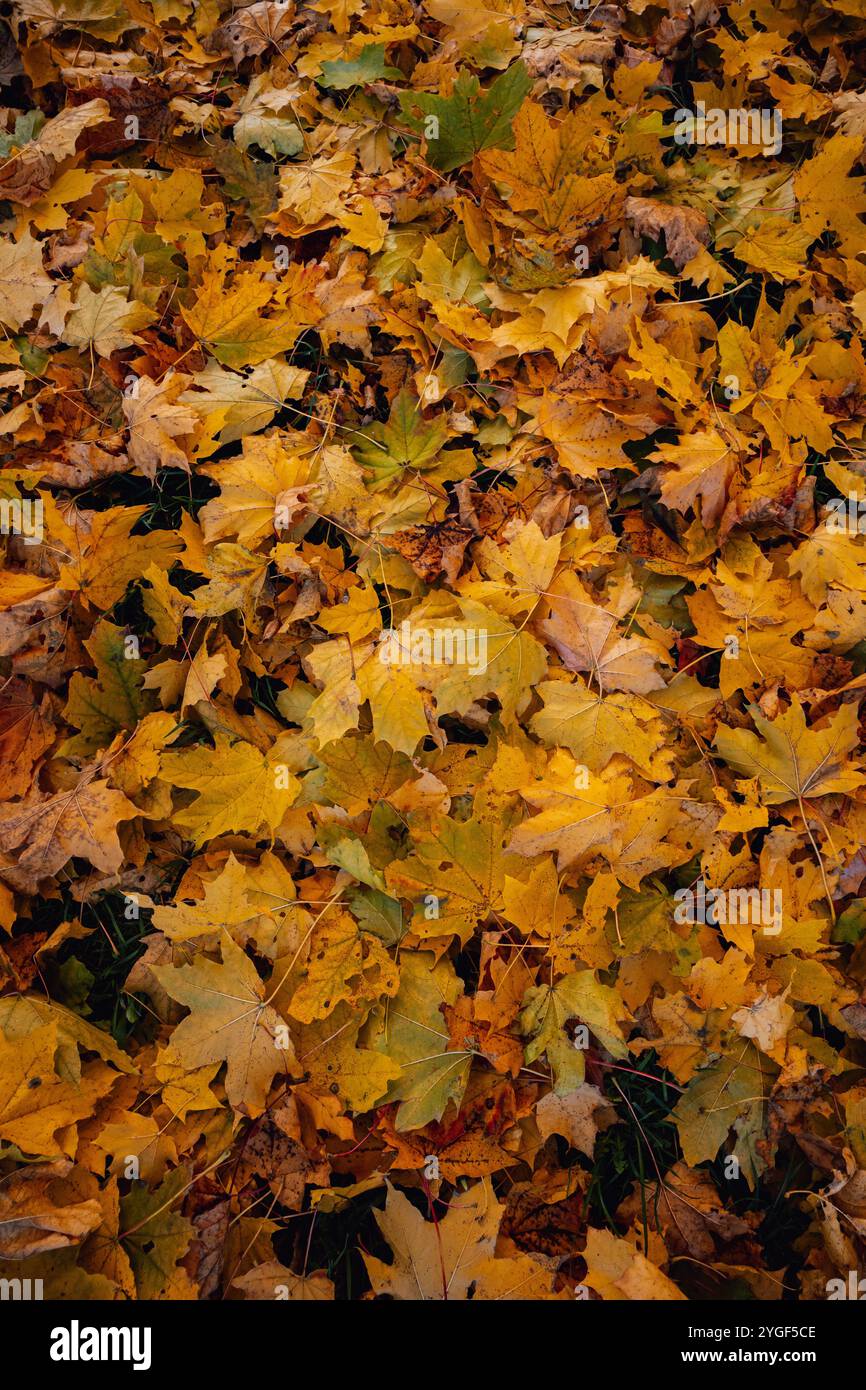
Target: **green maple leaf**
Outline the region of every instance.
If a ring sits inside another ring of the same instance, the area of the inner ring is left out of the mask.
[[[544,1053],[555,1076],[554,1092],[558,1095],[567,1095],[583,1082],[585,1073],[585,1052],[575,1046],[564,1027],[573,1018],[584,1023],[612,1055],[622,1058],[629,1054],[618,1021],[629,1013],[617,991],[600,983],[592,970],[583,970],[567,976],[552,986],[541,985],[527,990],[520,1018],[520,1031],[528,1039],[525,1055],[528,1066]]]
[[[487,91],[482,91],[478,78],[464,69],[459,73],[450,96],[413,92],[400,94],[401,109],[411,129],[425,134],[429,161],[439,170],[448,172],[468,162],[480,151],[492,148],[514,149],[512,121],[532,85],[523,63],[517,61],[498,77]]]
[[[85,644],[98,674],[95,679],[76,672],[71,676],[68,700],[63,712],[66,721],[81,732],[63,745],[62,756],[87,755],[107,746],[119,730],[133,728],[148,708],[148,698],[143,689],[143,678],[146,667],[145,660],[127,656],[126,633],[105,619],[95,627],[92,637]]]
[[[193,1224],[171,1208],[189,1184],[189,1170],[184,1167],[179,1167],[168,1175],[160,1187],[151,1193],[143,1184],[137,1184],[121,1203],[122,1235],[135,1278],[139,1298],[143,1300],[190,1299],[195,1297],[196,1289],[180,1261],[188,1251],[194,1232]]]
[[[345,90],[353,86],[360,85],[385,78],[392,80],[403,80],[403,73],[397,68],[387,65],[385,58],[386,44],[375,44],[366,46],[358,57],[348,60],[324,61],[321,66],[320,85],[335,90]]]
[[[749,1042],[713,1065],[696,1073],[673,1112],[673,1119],[677,1126],[685,1160],[691,1166],[714,1158],[733,1126],[744,1141],[756,1131],[763,1133],[765,1102],[778,1069]],[[743,1145],[747,1151],[754,1146],[747,1142]],[[746,1172],[750,1182],[754,1175]]]
[[[518,812],[515,806],[496,806],[488,815],[477,801],[473,817],[462,822],[443,816],[429,831],[420,831],[413,854],[388,866],[385,872],[386,882],[394,894],[406,894],[416,900],[416,914],[411,925],[418,936],[458,935],[464,944],[482,920],[502,906],[502,891],[505,875],[520,862],[504,848],[517,821]],[[424,915],[424,903],[430,894],[438,900],[438,916],[428,920]]]
[[[436,960],[430,952],[407,953],[401,961],[399,991],[386,1010],[374,1011],[361,1040],[401,1068],[400,1076],[389,1085],[385,1103],[401,1102],[396,1118],[396,1128],[401,1131],[420,1128],[434,1120],[440,1120],[450,1102],[460,1103],[468,1080],[472,1062],[472,1054],[462,1049],[452,1049],[441,1008],[442,1004],[454,1004],[464,989],[449,959]]]
[[[380,485],[408,466],[421,470],[437,457],[448,436],[447,426],[442,420],[424,421],[418,400],[405,387],[394,399],[388,423],[378,422],[368,429],[370,440],[366,440],[355,449],[356,460],[374,474],[373,486]]]

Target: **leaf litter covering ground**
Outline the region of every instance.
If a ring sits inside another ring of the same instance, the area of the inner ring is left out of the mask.
[[[818,1299],[862,1267],[866,1222],[866,778],[858,753],[866,648],[866,545],[855,524],[866,485],[864,2],[603,5],[591,13],[508,0],[228,5],[222,0],[20,0],[3,31],[1,311],[3,330],[2,815],[0,819],[0,1276],[42,1279],[46,1298]],[[676,111],[766,112],[785,138],[676,141]]]

